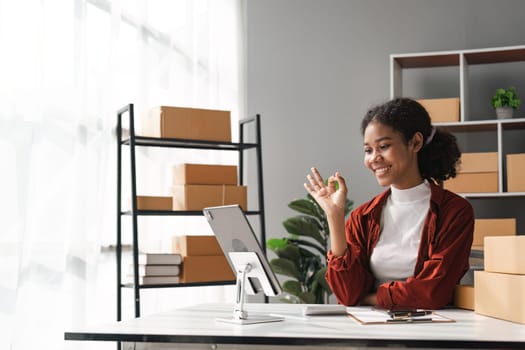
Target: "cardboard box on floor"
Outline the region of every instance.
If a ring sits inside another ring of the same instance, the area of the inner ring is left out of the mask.
[[[457,193],[475,193],[498,192],[498,152],[481,152],[479,153],[463,153],[461,157],[461,162],[459,166],[457,176],[444,182],[444,188]]]
[[[164,196],[137,196],[137,209],[140,210],[168,210],[168,211],[172,210],[172,197]]]
[[[231,142],[231,120],[229,111],[165,106],[160,106],[150,110],[145,118],[143,129],[144,136],[170,138]]]
[[[474,310],[475,305],[474,298],[474,285],[457,285],[455,289],[454,296],[454,304],[456,307],[470,310]]]
[[[200,282],[219,281],[232,281],[236,279],[236,277],[224,255],[218,256],[188,256],[184,257],[182,269],[181,280],[184,283]]]
[[[525,192],[525,154],[507,154],[506,159],[507,183],[507,192]]]
[[[517,235],[515,236],[509,236],[485,237],[484,246],[484,269],[488,272],[493,272],[525,275],[525,235]]]
[[[181,254],[183,256],[211,256],[224,255],[224,254],[215,236],[211,235],[196,236],[196,235],[191,236],[187,235],[185,236],[177,236],[172,238],[172,252]]]
[[[460,98],[441,98],[439,99],[421,99],[417,100],[428,112],[433,123],[442,122],[458,122],[460,119]]]
[[[474,292],[474,310],[476,313],[501,319],[525,324],[525,289],[525,275],[519,275],[489,272],[485,271],[475,271]]]
[[[247,205],[247,186],[218,185],[173,185],[173,210],[201,210],[206,207],[215,206],[239,204],[242,209],[246,211]]]
[[[475,219],[473,240],[472,247],[473,249],[482,250],[484,249],[484,238],[487,236],[501,236],[516,235],[516,218],[497,218],[495,219],[484,218],[480,219]]]
[[[211,185],[215,184],[220,185],[237,185],[238,178],[237,173],[237,166],[227,165],[191,164],[187,163],[175,165],[173,168],[173,185]]]

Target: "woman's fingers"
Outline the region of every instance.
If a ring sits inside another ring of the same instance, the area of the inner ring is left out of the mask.
[[[336,186],[335,182],[339,182],[339,189],[346,193],[347,189],[346,183],[343,177],[337,172],[332,176],[328,177],[328,183],[326,186],[322,177],[319,172],[315,167],[311,167],[312,174],[307,174],[307,180],[304,184],[305,189],[312,195],[323,195],[330,194],[336,192]]]
[[[320,187],[324,186],[324,181],[322,177],[317,169],[318,168],[312,167],[311,169],[313,176],[313,177],[317,183]]]
[[[308,173],[307,178],[308,181],[304,183],[304,186],[309,193],[311,195],[315,197],[319,195],[323,190],[325,187],[322,178],[316,168],[314,167],[312,170],[313,175]]]
[[[339,184],[339,188],[344,192],[346,193],[347,192],[347,188],[345,180],[338,171],[337,173],[336,171],[335,176],[335,177]]]
[[[303,184],[305,188],[310,195],[314,195],[314,191],[312,187],[310,186],[311,185],[305,182],[304,184]]]
[[[334,176],[330,176],[328,180],[328,188],[331,192],[335,192],[336,190],[335,184],[336,178]]]
[[[323,187],[312,175],[308,174],[307,176],[308,182],[309,180],[309,185],[312,189],[317,191]]]

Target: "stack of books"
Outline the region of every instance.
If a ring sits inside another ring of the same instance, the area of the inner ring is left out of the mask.
[[[138,267],[139,283],[141,285],[171,284],[180,282],[179,276],[181,271],[182,257],[180,254],[168,253],[143,253],[139,255],[139,263]],[[128,276],[133,284],[133,264],[129,264]]]

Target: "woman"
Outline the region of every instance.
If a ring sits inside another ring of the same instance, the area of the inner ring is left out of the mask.
[[[389,187],[386,191],[354,210],[344,223],[344,206],[347,195],[347,188],[344,180],[338,172],[329,177],[327,186],[317,170],[313,167],[305,187],[326,213],[330,229],[331,250],[328,254],[327,280],[339,303],[346,305],[369,304],[388,309],[399,308],[418,308],[439,309],[451,302],[455,286],[469,268],[468,260],[472,241],[474,219],[473,208],[464,198],[441,188],[438,184],[447,179],[455,176],[460,153],[454,135],[432,126],[428,113],[418,102],[405,98],[398,98],[370,109],[362,121],[361,129],[364,139],[364,164],[375,176],[380,185]],[[340,183],[336,189],[335,182]]]

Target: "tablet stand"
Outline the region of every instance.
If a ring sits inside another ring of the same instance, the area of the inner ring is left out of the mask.
[[[232,318],[218,318],[217,321],[238,324],[250,324],[271,322],[275,322],[285,320],[282,318],[263,315],[249,316],[247,311],[244,308],[245,294],[247,289],[252,295],[257,292],[252,287],[250,283],[246,284],[248,278],[257,278],[261,284],[266,295],[273,295],[270,283],[266,275],[259,258],[255,252],[229,252],[229,256],[231,261],[235,267],[237,277],[236,280],[236,298]]]

